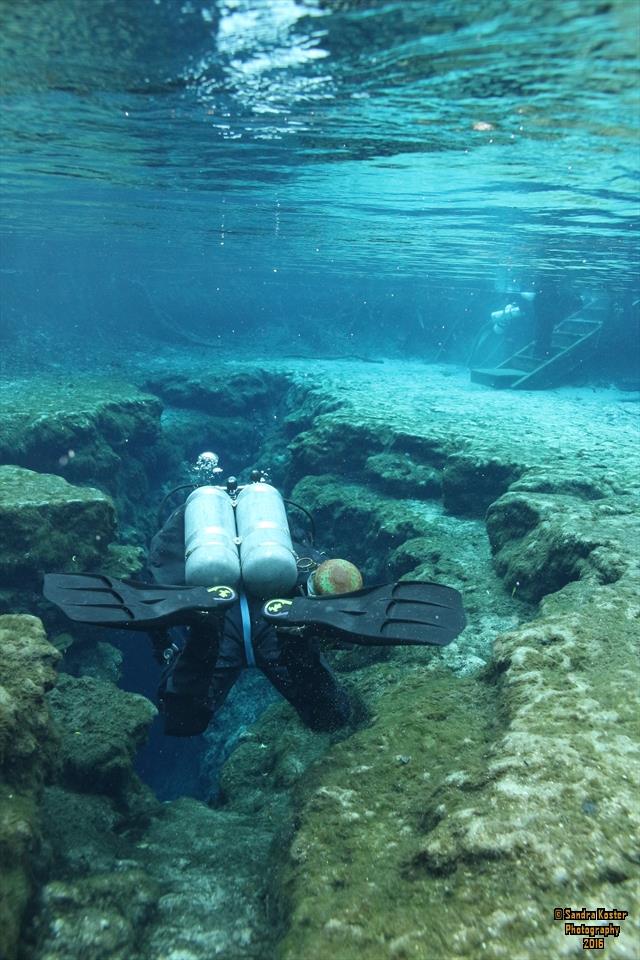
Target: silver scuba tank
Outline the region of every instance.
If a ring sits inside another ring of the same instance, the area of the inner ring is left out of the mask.
[[[298,572],[283,500],[279,492],[272,486],[263,482],[255,482],[244,487],[238,495],[236,502],[236,522],[240,543],[240,557],[243,587],[247,592],[256,597],[269,597],[290,593],[296,585]]]
[[[185,540],[185,584],[202,586],[223,585],[238,588],[240,581],[240,562],[236,540],[236,527],[232,501],[225,490],[212,486],[201,486],[192,492],[186,502],[184,518]]]

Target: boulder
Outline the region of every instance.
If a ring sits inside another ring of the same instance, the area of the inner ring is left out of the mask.
[[[0,578],[10,583],[25,577],[32,578],[45,571],[80,571],[96,567],[106,555],[108,545],[115,535],[115,508],[109,496],[95,489],[73,486],[59,476],[42,474],[16,466],[2,466],[0,470],[0,537],[3,547],[0,557]]]
[[[77,677],[61,674],[55,687],[49,695],[51,714],[61,740],[59,756],[62,785],[83,792],[104,793],[127,804],[138,797],[141,787],[133,769],[135,752],[146,736],[149,726],[157,712],[153,704],[141,695],[128,693],[109,683],[89,676]]]

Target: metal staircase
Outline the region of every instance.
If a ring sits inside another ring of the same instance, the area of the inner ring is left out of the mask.
[[[601,318],[584,317],[581,307],[579,314],[573,315],[558,323],[553,330],[550,353],[544,357],[535,356],[535,340],[529,343],[494,368],[471,369],[471,381],[500,389],[543,389],[560,384],[582,360],[596,347],[603,322]]]

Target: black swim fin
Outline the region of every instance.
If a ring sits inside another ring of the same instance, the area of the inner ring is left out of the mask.
[[[118,580],[104,575],[92,574],[46,574],[44,580],[43,593],[45,598],[57,606],[71,619],[77,622],[115,628],[149,631],[162,626],[202,622],[203,617],[220,614],[238,598],[236,592],[228,586],[198,587],[157,585],[129,580]]]
[[[391,584],[367,588],[351,593],[330,596],[271,600],[263,606],[263,616],[277,627],[294,631],[298,628],[319,628],[319,632],[367,645],[447,645],[464,629],[466,619],[460,594],[453,588],[428,582],[416,581],[399,581]]]

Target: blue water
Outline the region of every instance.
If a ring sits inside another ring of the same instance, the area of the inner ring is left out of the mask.
[[[614,586],[626,544],[617,517],[633,522],[631,453],[640,378],[640,7],[636,0],[0,0],[0,374],[5,422],[29,404],[33,383],[43,384],[42,460],[17,440],[9,461],[109,490],[117,502],[119,544],[146,547],[164,493],[192,478],[188,461],[208,446],[243,483],[252,467],[269,467],[273,483],[289,494],[298,455],[303,472],[331,470],[356,504],[359,489],[398,499],[401,522],[381,507],[335,517],[330,493],[317,545],[371,566],[365,577],[402,576],[421,556],[421,571],[464,590],[470,629],[445,663],[455,684],[490,662],[493,638],[534,617],[533,603],[497,578],[481,516],[486,499],[503,491],[529,460],[526,490],[552,501],[550,565],[566,550],[570,580],[583,575],[573,552],[602,554],[583,576]],[[64,771],[53,771],[42,812],[43,849],[12,809],[7,856],[25,858],[36,898],[27,909],[23,888],[15,896],[26,940],[18,960],[88,958],[272,960],[281,920],[303,934],[312,899],[339,905],[324,924],[317,958],[368,958],[357,926],[379,903],[369,876],[357,911],[341,913],[352,850],[347,839],[343,864],[306,875],[303,821],[315,800],[295,800],[299,782],[342,808],[335,848],[360,816],[350,809],[353,779],[371,769],[349,753],[335,790],[332,771],[314,786],[314,762],[331,748],[331,735],[306,731],[257,671],[245,673],[205,735],[179,740],[166,737],[159,717],[135,757],[137,771],[151,792],[115,785],[112,798],[90,781],[68,791]],[[567,884],[557,903],[594,904],[581,888],[597,877],[597,903],[627,909],[628,888],[619,883],[613,904],[603,892],[631,876],[632,854],[615,846],[628,835],[626,769],[617,682],[602,688],[613,758],[607,767],[604,733],[586,714],[576,744],[601,745],[585,797],[556,763],[543,774],[568,836],[556,872],[535,874],[541,825],[532,826],[532,861],[515,846],[514,879],[531,869],[532,885],[517,912],[535,933],[512,943],[502,900],[476,904],[473,890],[492,890],[490,860],[471,842],[454,877],[435,869],[436,903],[463,904],[458,934],[443,911],[440,933],[460,956],[474,957],[475,935],[507,931],[491,956],[540,955],[541,925],[551,921],[550,892]],[[398,800],[398,816],[373,821],[371,876],[391,892],[385,956],[445,958],[453,953],[421,952],[432,932],[394,929],[415,864],[427,863],[421,835],[439,823],[452,786],[479,792],[479,818],[484,817],[480,765],[498,776],[485,690],[498,686],[482,674],[477,715],[462,696],[450,727],[437,702],[425,717],[424,756],[438,758],[408,806],[401,785],[418,777],[407,748],[380,760],[382,789]],[[466,367],[492,367],[536,334],[534,307],[520,294],[545,291],[549,328],[577,302],[602,324],[598,345],[553,393],[496,393],[480,379],[470,384]],[[142,433],[128,448],[127,408],[117,439],[94,437],[85,407],[95,374],[155,392],[165,407],[158,441]],[[236,379],[237,417],[222,381],[234,367],[217,359],[322,358],[331,398],[317,403],[303,388],[313,364],[296,363],[292,394],[276,377],[264,394]],[[327,653],[355,699],[354,725],[373,724],[385,673],[366,673],[378,660]],[[122,658],[121,687],[155,700],[159,672],[145,638],[114,634]],[[374,412],[347,457],[341,436],[321,425],[305,452],[299,437],[321,412],[338,407],[347,376],[355,383],[345,410]],[[38,570],[29,582],[0,583],[0,608],[41,614],[53,640],[67,624],[40,600]],[[77,673],[114,679],[119,661],[70,626]],[[414,521],[416,479],[442,463],[450,455],[454,506],[433,492]],[[402,844],[413,829],[416,846],[395,879],[377,877],[376,849]],[[568,858],[568,849],[584,850],[582,815],[603,817],[597,856]],[[579,647],[569,678],[580,709],[593,711]],[[501,334],[490,317],[511,302],[522,304],[522,326]],[[375,458],[361,451],[394,404],[401,408]],[[425,660],[413,648],[389,663],[416,683]],[[290,848],[300,874],[292,903],[277,865]],[[541,596],[568,584],[562,563],[538,572]],[[112,729],[104,707],[87,733],[89,747]],[[48,420],[56,421],[58,393],[64,417],[47,449]],[[469,471],[468,506],[457,487],[457,470]],[[333,357],[380,361],[384,366],[325,363]],[[513,729],[527,737],[526,703]],[[417,417],[429,426],[424,438],[411,436]],[[338,936],[353,937],[353,950],[340,954]],[[581,492],[602,502],[588,515]],[[211,375],[202,400],[196,378]],[[74,408],[74,371],[83,390]],[[439,763],[449,744],[453,767]],[[519,798],[509,781],[504,803]]]
[[[326,354],[328,349],[435,358],[443,350],[463,361],[475,333],[509,292],[550,276],[584,296],[607,298],[613,356],[627,372],[638,321],[638,68],[638,10],[633,2],[585,0],[453,0],[386,2],[359,0],[36,0],[2,1],[0,51],[3,78],[2,327],[3,363],[42,364],[49,345],[66,342],[76,365],[127,340],[171,340],[171,327],[259,356],[301,348]],[[449,336],[462,325],[465,337]]]

